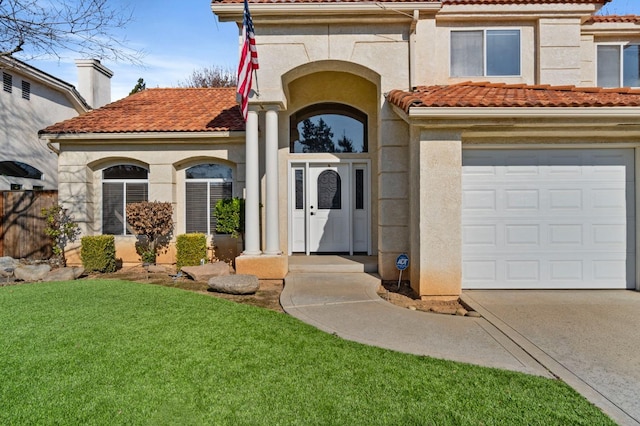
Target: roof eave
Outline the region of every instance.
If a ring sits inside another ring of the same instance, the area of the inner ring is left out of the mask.
[[[625,118],[634,118],[640,122],[640,107],[410,107],[407,116],[411,119],[437,118],[456,119],[480,119],[503,118],[548,118],[585,119],[618,117]]]
[[[396,16],[400,15],[407,19],[411,20],[413,11],[434,13],[440,10],[442,6],[441,1],[427,1],[423,2],[394,3],[387,5],[382,2],[321,3],[252,3],[250,7],[254,22],[262,17],[287,17],[303,15],[316,18],[320,17],[353,15],[364,16],[387,15]],[[243,3],[224,3],[212,2],[211,9],[222,22],[235,21],[241,21],[243,13]]]
[[[87,132],[81,133],[77,132],[73,133],[66,132],[60,133],[51,133],[43,132],[38,135],[40,139],[47,140],[53,143],[65,141],[66,142],[82,141],[83,142],[112,140],[135,140],[141,142],[148,141],[151,143],[158,140],[174,140],[178,139],[182,140],[207,139],[229,139],[244,138],[245,131],[195,131],[191,132],[183,131],[168,131],[166,132]]]
[[[69,99],[78,113],[88,112],[92,109],[86,101],[80,94],[74,86],[56,77],[51,75],[15,58],[9,56],[1,57],[9,70],[14,70],[19,73],[26,75],[38,81],[42,84],[62,93]],[[0,70],[2,68],[0,63]]]

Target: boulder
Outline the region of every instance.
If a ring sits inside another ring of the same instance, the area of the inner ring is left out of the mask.
[[[37,265],[18,265],[14,271],[14,275],[16,279],[29,282],[33,282],[43,280],[51,270],[51,266],[44,264]]]
[[[52,270],[48,273],[46,275],[42,280],[47,282],[52,281],[68,281],[76,279],[80,277],[84,272],[84,268],[80,267],[65,267]]]
[[[207,282],[210,278],[228,275],[230,274],[230,269],[228,264],[224,262],[216,262],[202,265],[194,266],[184,266],[180,270],[194,280]]]
[[[19,265],[19,261],[7,256],[3,256],[5,257],[0,257],[0,277],[9,277],[13,276],[13,272],[18,265]]]
[[[160,265],[150,265],[147,267],[147,271],[150,273],[166,273],[168,272],[166,268],[164,266]]]
[[[236,274],[234,275],[223,276],[211,278],[208,283],[209,288],[214,291],[224,293],[242,295],[256,293],[259,289],[259,282],[257,276],[253,275]]]

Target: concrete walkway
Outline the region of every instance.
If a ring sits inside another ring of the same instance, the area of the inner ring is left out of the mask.
[[[466,291],[462,298],[513,341],[528,352],[555,375],[575,389],[622,425],[640,426],[640,334],[637,329],[640,322],[640,293],[632,291],[584,290],[520,291]]]
[[[640,360],[636,352],[640,345],[640,333],[633,333],[640,319],[640,293],[624,292],[526,292],[479,291],[465,292],[463,299],[482,314],[483,318],[460,317],[413,311],[395,306],[379,298],[376,292],[380,278],[363,273],[322,273],[289,272],[280,302],[287,313],[322,330],[353,341],[399,351],[548,377],[559,377],[622,425],[638,426],[640,417]],[[602,302],[598,295],[609,296]]]

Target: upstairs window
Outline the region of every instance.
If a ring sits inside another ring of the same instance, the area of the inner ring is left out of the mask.
[[[455,77],[498,76],[519,76],[521,72],[521,35],[519,29],[493,29],[489,30],[471,30],[451,31],[450,76]]]
[[[216,227],[215,206],[217,202],[222,199],[233,197],[233,180],[232,169],[227,166],[219,164],[200,164],[186,170],[186,201],[185,206],[186,228],[186,233],[203,233],[209,235],[215,233]]]
[[[12,93],[13,80],[12,75],[7,73],[3,72],[3,89],[5,92]]]
[[[363,153],[368,152],[367,133],[367,117],[365,113],[347,105],[335,103],[323,103],[310,106],[302,109],[292,115],[290,121],[290,153]]]
[[[103,234],[114,235],[121,235],[132,234],[127,228],[126,219],[126,205],[130,203],[148,201],[148,171],[141,167],[133,165],[117,165],[103,170],[102,219],[102,230]]]
[[[640,45],[630,44],[608,44],[597,46],[597,85],[601,87],[640,87]]]

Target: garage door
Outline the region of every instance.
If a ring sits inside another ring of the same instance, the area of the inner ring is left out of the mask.
[[[519,289],[564,288],[635,288],[635,232],[634,151],[630,149],[593,149],[589,150],[463,150],[463,206],[462,210],[463,260],[463,288],[515,288]]]

